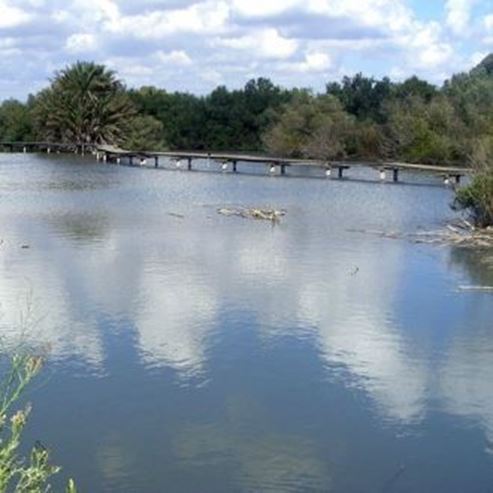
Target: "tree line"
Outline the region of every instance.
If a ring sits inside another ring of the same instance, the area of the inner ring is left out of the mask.
[[[360,73],[337,82],[329,82],[321,94],[305,88],[286,89],[265,78],[252,79],[241,89],[231,90],[221,85],[204,97],[184,92],[171,92],[155,87],[128,89],[112,70],[91,62],[78,62],[56,73],[49,86],[22,102],[10,99],[0,104],[0,141],[45,141],[79,143],[108,143],[136,150],[160,150],[165,149],[262,152],[289,157],[329,160],[352,159],[392,159],[434,164],[457,164],[474,166],[482,176],[492,174],[493,138],[493,53],[469,72],[456,74],[439,87],[415,76],[401,82],[364,76]],[[493,204],[489,202],[482,222],[493,222]],[[479,199],[462,194],[458,199],[461,204],[471,204]],[[476,191],[482,197],[485,191]]]

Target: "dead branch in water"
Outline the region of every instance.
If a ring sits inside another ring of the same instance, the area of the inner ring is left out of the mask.
[[[283,216],[287,213],[283,210],[270,209],[250,208],[220,208],[216,211],[220,214],[227,216],[237,216],[247,218],[262,220],[268,220],[274,222],[279,222],[282,216]]]
[[[365,230],[359,230],[353,229],[348,231],[374,235],[385,238],[394,239],[406,239],[415,243],[436,244],[450,245],[468,248],[493,248],[493,227],[481,229],[473,227],[468,221],[463,220],[462,222],[447,225],[445,229],[432,231],[422,231],[410,233],[404,233],[391,231]]]

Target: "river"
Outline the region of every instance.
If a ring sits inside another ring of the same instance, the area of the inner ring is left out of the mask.
[[[439,229],[454,217],[451,192],[435,178],[403,176],[403,184],[378,183],[370,170],[348,171],[349,180],[314,179],[311,175],[287,177],[145,169],[101,164],[75,157],[0,154],[0,328],[4,350],[21,342],[35,345],[47,354],[47,366],[27,395],[34,406],[25,438],[30,445],[37,439],[51,449],[54,462],[64,467],[54,485],[74,476],[81,492],[440,492],[485,492],[493,489],[493,294],[458,290],[459,285],[493,284],[493,275],[477,253],[444,246],[420,244],[361,233],[358,229],[405,232]],[[219,215],[217,209],[224,206],[273,207],[288,211],[279,224]]]

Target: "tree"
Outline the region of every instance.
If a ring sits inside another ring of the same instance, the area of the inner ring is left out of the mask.
[[[403,100],[412,97],[418,97],[426,102],[430,102],[438,93],[436,86],[415,76],[413,76],[402,82],[394,85],[392,91],[392,98]]]
[[[326,93],[335,96],[342,104],[345,110],[361,121],[369,119],[378,123],[385,121],[385,115],[382,109],[383,103],[390,96],[392,85],[389,78],[385,78],[380,81],[363,76],[363,74],[359,73],[352,77],[344,77],[341,83],[334,82],[326,85]]]
[[[3,102],[0,107],[0,140],[7,141],[29,141],[33,139],[33,126],[32,117],[29,106],[13,99],[10,99]]]
[[[117,79],[115,73],[104,66],[89,62],[78,62],[56,73],[49,88],[40,92],[35,103],[35,112],[36,124],[39,136],[44,140],[85,144],[102,143],[117,144],[123,141],[129,132],[129,123],[136,112],[121,81]]]
[[[345,157],[347,153],[349,140],[353,123],[351,117],[345,112],[337,99],[332,96],[315,96],[307,91],[299,91],[290,102],[282,107],[276,122],[265,134],[264,141],[267,148],[271,153],[300,158],[314,158],[326,160]]]
[[[446,97],[439,95],[428,103],[419,96],[410,96],[402,100],[394,100],[387,105],[388,121],[386,128],[387,147],[391,149],[390,153],[402,159],[414,162],[443,163],[449,163],[464,160],[466,151],[463,145],[463,125],[454,107]]]
[[[132,150],[163,150],[166,148],[166,144],[163,138],[163,123],[152,116],[148,115],[143,116],[139,115],[131,119],[129,133],[124,143],[124,148]]]
[[[172,149],[204,149],[205,123],[205,107],[203,99],[191,94],[177,92],[169,94],[166,90],[148,86],[129,91],[129,95],[139,114],[152,116],[162,123],[162,140]]]

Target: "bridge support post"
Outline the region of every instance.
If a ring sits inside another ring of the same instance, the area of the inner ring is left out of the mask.
[[[455,182],[458,186],[460,184],[461,180],[461,175],[456,175],[455,178]]]
[[[154,167],[157,168],[158,168],[159,164],[159,158],[160,157],[156,156],[154,158]]]
[[[188,157],[187,164],[187,168],[189,171],[192,170],[192,158],[190,157]]]
[[[343,174],[344,168],[340,166],[338,168],[338,178],[341,179],[343,178]]]
[[[129,158],[129,162],[130,166],[133,166],[133,155],[130,155]]]
[[[393,180],[394,182],[398,182],[399,178],[399,169],[397,168],[393,168]]]
[[[280,168],[281,170],[281,175],[285,175],[286,173],[286,166],[285,164],[281,164]]]
[[[235,174],[237,171],[237,161],[235,160],[233,161],[232,162],[232,169]]]

